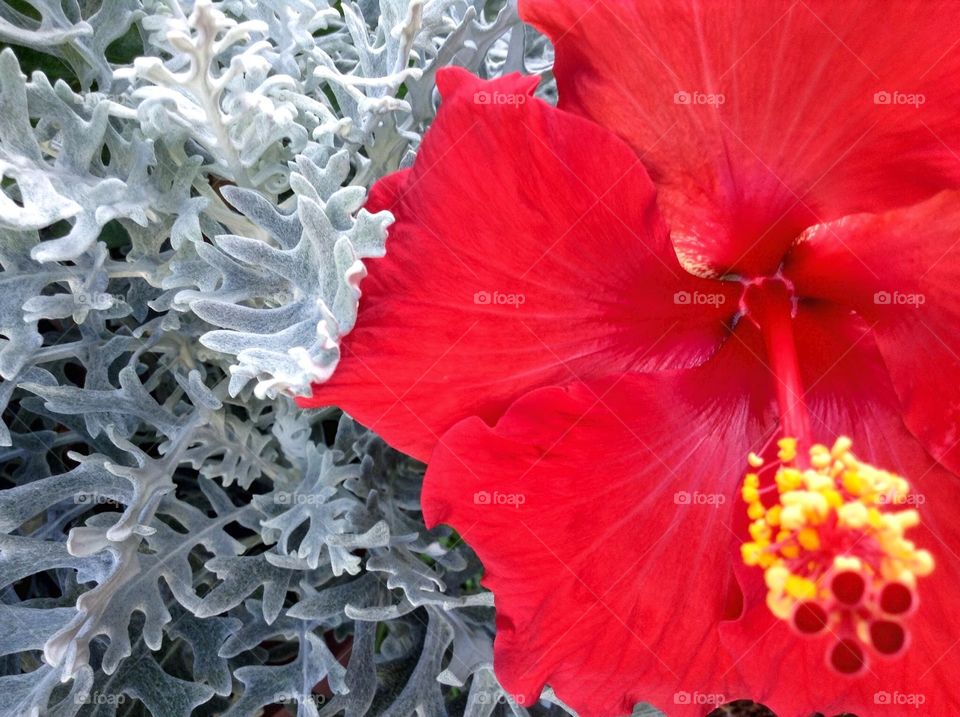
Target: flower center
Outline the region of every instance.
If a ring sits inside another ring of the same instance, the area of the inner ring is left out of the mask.
[[[741,491],[752,521],[749,528],[751,539],[741,547],[744,563],[764,569],[768,608],[779,618],[790,623],[799,634],[807,636],[830,635],[833,639],[827,654],[828,664],[839,673],[854,675],[868,668],[867,649],[883,656],[899,655],[907,645],[908,635],[905,619],[917,608],[916,579],[930,574],[935,566],[932,556],[905,537],[905,532],[919,523],[917,510],[902,507],[910,502],[910,486],[905,479],[861,461],[851,452],[852,440],[841,436],[830,449],[818,443],[809,449],[809,468],[798,468],[795,438],[782,438],[772,486],[761,487],[764,460],[752,453],[748,460],[754,471],[747,474]]]
[[[765,467],[763,458],[751,453],[747,460],[752,470],[745,476],[742,493],[750,520],[750,539],[740,547],[744,563],[764,569],[768,609],[803,636],[832,638],[826,654],[827,664],[839,674],[856,675],[867,669],[869,652],[888,657],[902,654],[909,641],[906,618],[917,609],[917,578],[929,575],[935,567],[930,552],[918,548],[904,534],[919,523],[918,511],[905,507],[911,500],[909,483],[904,478],[859,460],[852,452],[852,440],[842,436],[830,447],[811,441],[810,418],[806,408],[792,325],[796,306],[791,286],[779,278],[754,280],[745,285],[743,313],[760,327],[764,337],[769,367],[774,376],[781,421],[778,461]]]

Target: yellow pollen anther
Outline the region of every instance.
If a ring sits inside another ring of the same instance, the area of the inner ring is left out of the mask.
[[[803,485],[803,473],[793,468],[781,468],[777,473],[776,479],[777,483],[777,489],[782,493],[796,489]]]
[[[819,492],[829,489],[833,489],[835,484],[834,480],[831,476],[812,470],[808,470],[803,473],[803,483],[808,490]]]
[[[754,543],[745,543],[741,545],[741,556],[744,563],[749,566],[754,566],[759,564],[760,557],[763,553],[763,548]]]
[[[852,495],[858,497],[864,494],[866,488],[866,484],[861,478],[859,473],[852,471],[844,471],[842,479],[842,488]]]
[[[833,565],[834,569],[838,572],[848,571],[855,572],[860,571],[863,567],[862,561],[859,558],[846,555],[839,555],[834,558]]]
[[[786,437],[779,439],[778,444],[779,449],[778,456],[779,460],[784,463],[792,462],[796,457],[797,441],[795,438]]]
[[[771,528],[765,521],[759,520],[755,520],[749,527],[749,531],[753,539],[758,542],[763,541],[769,542],[772,532]]]
[[[806,463],[797,467],[797,441],[789,436],[778,441],[780,464],[769,488],[761,485],[758,470],[765,462],[752,452],[747,459],[752,472],[746,473],[741,493],[750,519],[749,540],[740,547],[744,563],[764,569],[767,606],[776,616],[790,622],[802,633],[816,635],[822,618],[842,632],[834,638],[858,642],[886,656],[898,653],[903,644],[890,643],[890,631],[886,633],[887,641],[873,642],[872,620],[884,625],[895,623],[907,633],[901,622],[909,612],[918,578],[928,576],[935,568],[933,556],[906,537],[906,532],[920,524],[918,510],[906,509],[911,487],[906,479],[858,460],[852,453],[852,440],[841,435],[832,446],[812,445]],[[759,496],[776,487],[778,502],[764,506]]]
[[[797,539],[800,545],[804,550],[811,551],[818,550],[821,546],[818,530],[811,528],[804,528],[797,535]]]
[[[823,494],[827,501],[830,507],[836,509],[842,506],[846,502],[840,492],[832,488],[828,488],[823,491]]]
[[[868,522],[869,514],[867,506],[859,502],[851,502],[841,506],[836,510],[839,522],[847,527],[854,529],[859,529],[864,527]]]
[[[768,569],[765,573],[765,583],[770,590],[777,591],[783,591],[790,576],[789,570],[782,566],[775,566]]]
[[[917,550],[912,559],[912,571],[916,576],[925,577],[932,573],[935,566],[932,555],[927,550]]]
[[[788,531],[796,531],[801,529],[806,526],[806,519],[802,505],[787,505],[782,508],[780,519],[780,525]]]
[[[817,586],[813,581],[793,574],[788,576],[784,589],[786,593],[790,596],[799,600],[808,600],[816,597],[817,591]]]
[[[823,446],[819,447],[824,449],[823,452],[814,453],[811,449],[810,463],[811,462],[812,467],[819,470],[827,467],[831,465],[832,459],[830,455]]]
[[[852,447],[853,443],[849,437],[843,436],[839,436],[835,442],[833,447],[830,452],[833,458],[839,460],[843,458],[849,451]]]
[[[799,557],[800,553],[800,547],[796,545],[787,545],[780,548],[780,552],[783,557],[790,559],[795,559]]]

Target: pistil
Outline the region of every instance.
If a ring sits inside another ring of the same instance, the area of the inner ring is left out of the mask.
[[[793,328],[793,317],[795,313],[795,303],[791,289],[785,281],[776,278],[757,280],[748,284],[744,293],[744,302],[747,315],[759,326],[764,339],[768,366],[773,375],[778,404],[780,408],[782,435],[796,438],[798,453],[802,460],[812,444],[809,414],[806,407]]]

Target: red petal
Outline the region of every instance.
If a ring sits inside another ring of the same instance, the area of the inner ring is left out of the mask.
[[[474,414],[493,422],[510,402],[532,388],[620,372],[697,364],[713,353],[727,331],[721,322],[736,312],[739,287],[696,279],[681,269],[656,209],[653,186],[632,150],[607,130],[529,97],[535,80],[515,75],[488,83],[452,68],[437,76],[444,102],[411,170],[382,180],[373,190],[372,208],[392,210],[398,219],[391,229],[386,258],[370,262],[357,327],[344,339],[342,361],[331,382],[318,386],[303,406],[337,404],[400,449],[425,460],[440,434],[461,419]],[[676,291],[692,299],[686,303],[675,300]]]
[[[412,169],[406,168],[392,173],[380,179],[371,187],[364,207],[368,212],[373,213],[391,209],[396,203],[398,198],[406,193]]]
[[[494,592],[497,611],[495,667],[501,682],[526,705],[535,702],[545,681],[583,717],[629,713],[635,702],[650,701],[672,715],[700,715],[731,697],[722,678],[732,663],[718,653],[717,628],[731,594],[732,556],[738,552],[730,526],[736,491],[748,449],[755,449],[760,427],[770,424],[768,384],[757,381],[759,344],[754,337],[749,346],[732,339],[704,367],[653,374],[625,374],[611,385],[578,384],[537,390],[514,403],[493,429],[478,419],[467,419],[446,433],[431,458],[422,498],[427,524],[450,523],[477,552],[487,572],[483,583]]]
[[[561,107],[590,118],[621,135],[639,152],[657,185],[675,243],[691,262],[722,273],[765,274],[775,270],[789,245],[805,226],[859,211],[878,211],[919,201],[944,188],[960,186],[960,165],[955,154],[960,146],[960,52],[953,29],[960,24],[960,4],[949,0],[808,0],[804,2],[735,0],[719,3],[679,3],[666,0],[521,0],[521,16],[551,36],[557,49],[556,71]]]
[[[761,701],[783,717],[808,715],[814,712],[900,717],[907,714],[960,715],[960,643],[950,629],[959,607],[956,587],[960,580],[960,533],[955,510],[960,501],[960,484],[955,476],[933,463],[899,418],[899,406],[867,325],[837,309],[821,307],[802,312],[797,331],[806,338],[799,348],[810,390],[806,400],[817,418],[812,423],[827,433],[818,436],[827,442],[840,433],[853,438],[853,450],[861,459],[905,475],[918,495],[922,524],[909,535],[920,547],[930,550],[938,564],[932,576],[919,579],[920,610],[906,622],[913,640],[903,655],[889,661],[872,656],[868,671],[856,678],[840,677],[826,668],[825,654],[832,639],[796,637],[787,624],[774,618],[764,604],[765,589],[760,570],[737,565],[747,610],[741,619],[724,625],[720,630],[752,699]]]
[[[857,215],[812,228],[789,257],[785,268],[801,294],[826,299],[854,308],[869,322],[903,408],[905,423],[931,453],[954,471],[960,471],[960,294],[960,193],[945,192],[921,204],[880,215]]]

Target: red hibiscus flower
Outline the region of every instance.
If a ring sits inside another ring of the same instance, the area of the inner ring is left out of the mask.
[[[915,706],[931,716],[960,714],[955,588],[960,572],[960,530],[953,515],[960,493],[960,86],[959,5],[953,2],[721,2],[521,0],[521,14],[553,38],[560,108],[532,99],[535,80],[514,76],[486,83],[456,69],[439,73],[441,108],[413,166],[376,184],[367,207],[396,215],[386,257],[372,263],[356,328],[345,340],[339,372],[302,405],[338,404],[398,448],[429,462],[422,501],[427,522],[452,524],[482,559],[497,608],[495,667],[502,684],[524,705],[536,701],[545,683],[584,717],[629,713],[634,702],[650,701],[672,715],[703,715],[719,702],[749,695],[788,717],[819,710],[898,715]]]

